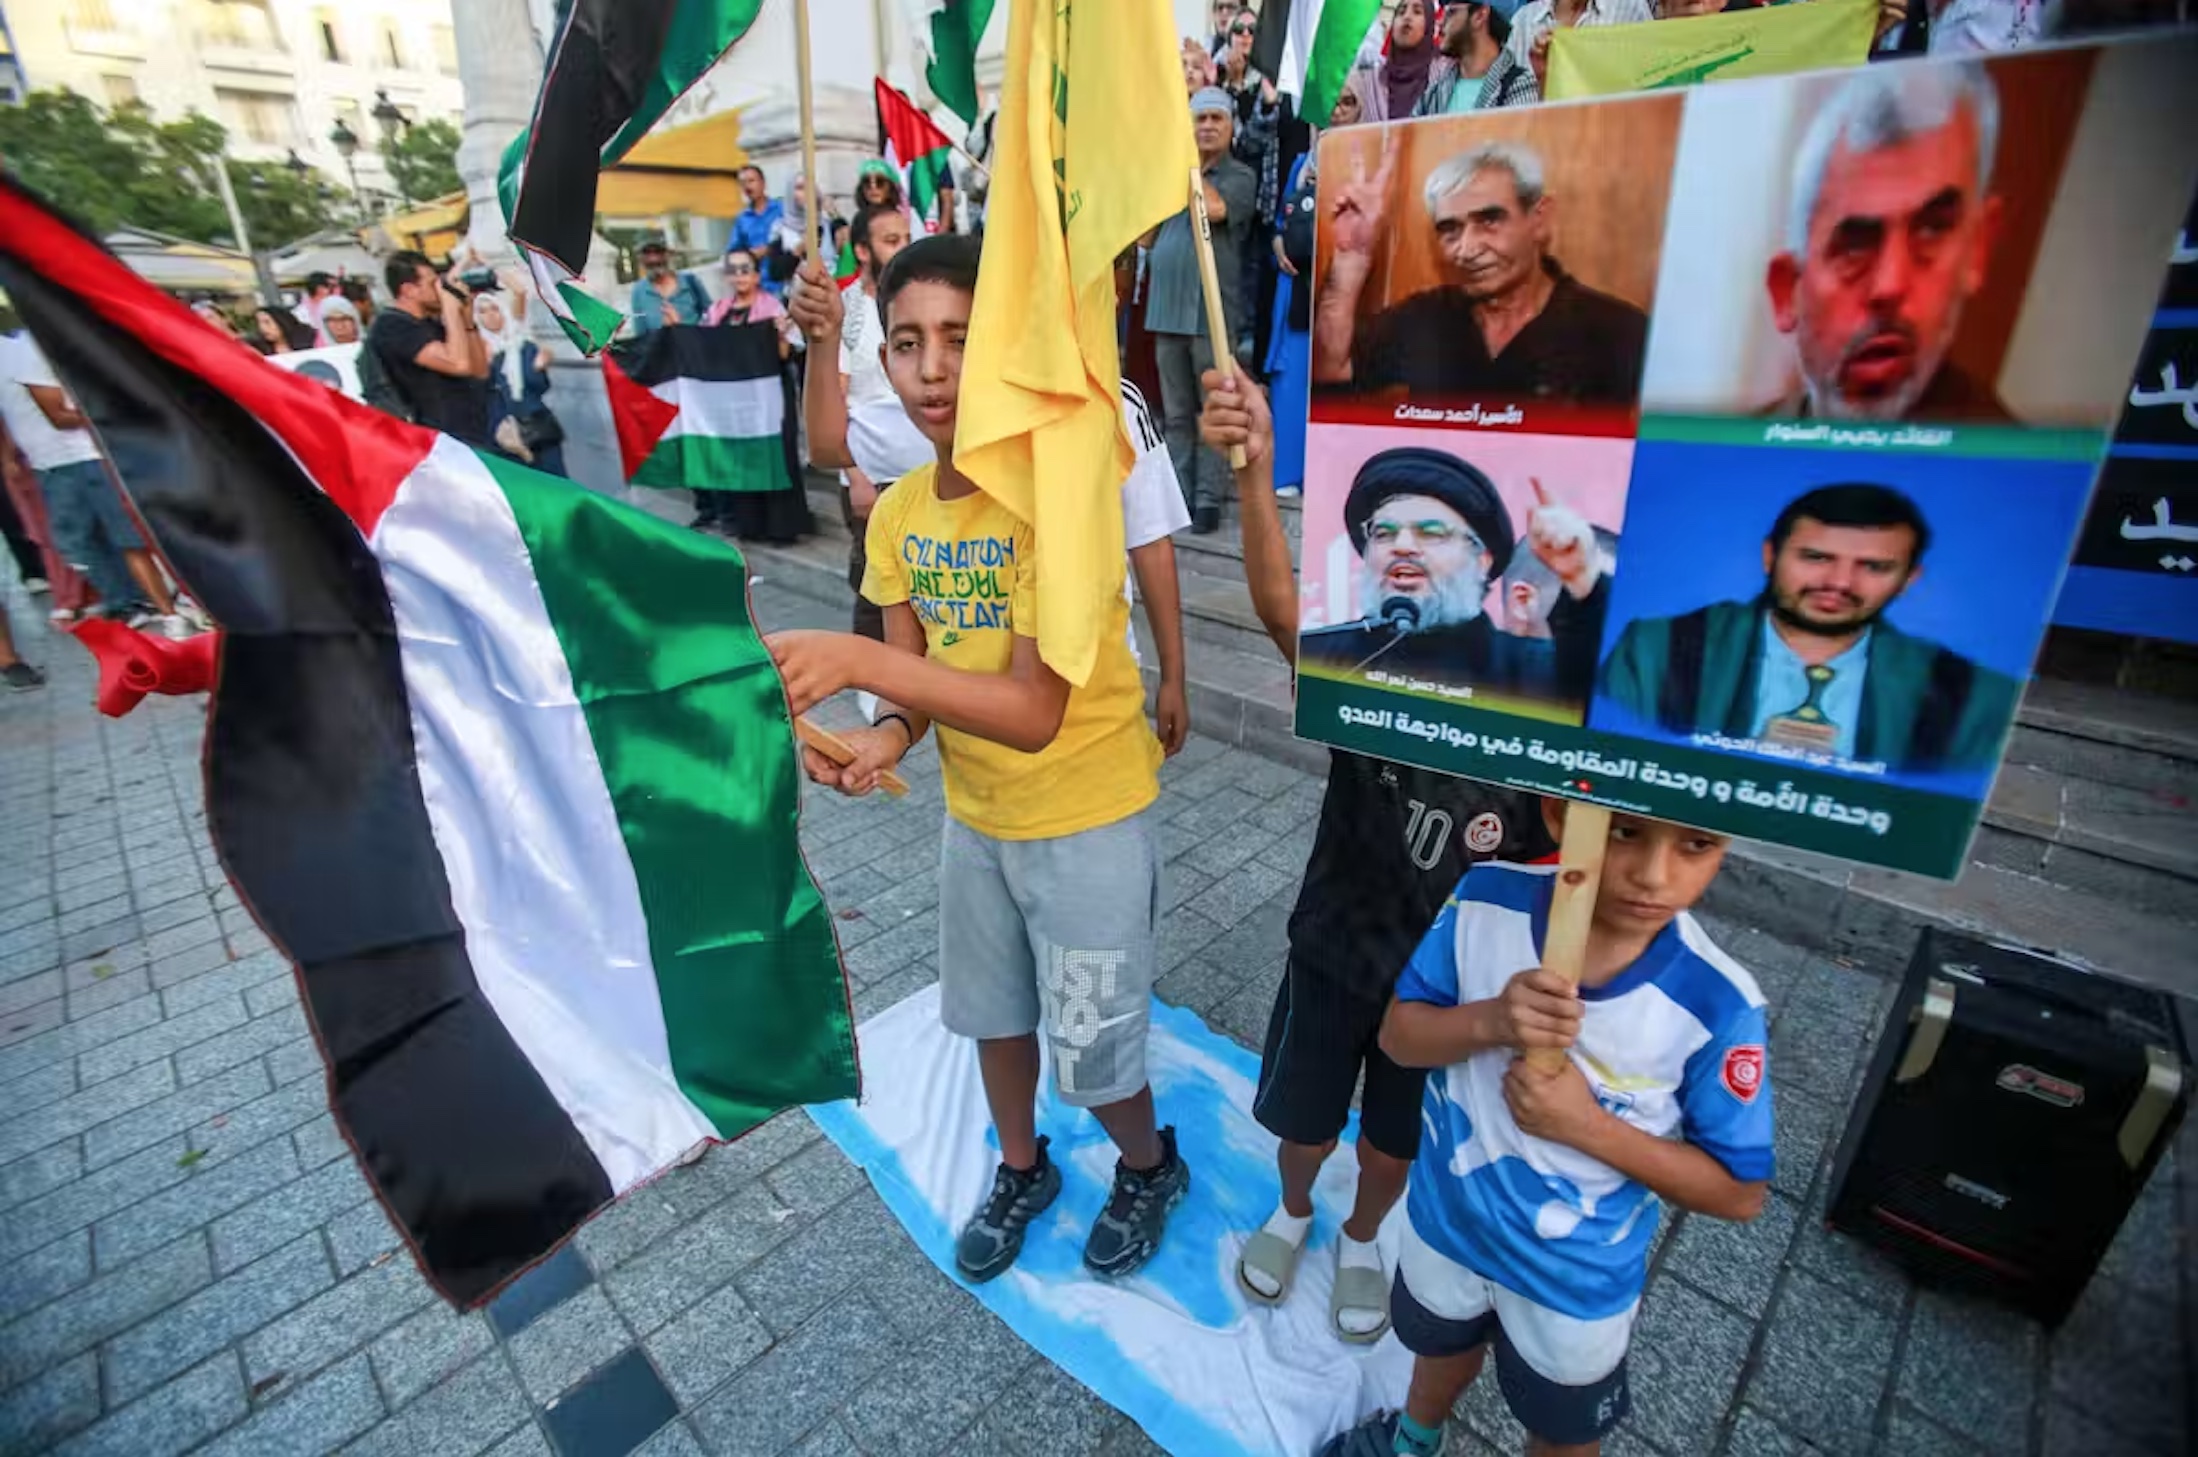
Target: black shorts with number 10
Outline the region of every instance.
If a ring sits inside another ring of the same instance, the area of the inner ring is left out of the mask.
[[[1286,1141],[1318,1146],[1342,1132],[1362,1072],[1361,1133],[1371,1148],[1410,1161],[1417,1153],[1425,1070],[1400,1068],[1379,1049],[1378,1035],[1397,977],[1469,866],[1486,859],[1533,861],[1555,853],[1535,796],[1337,750],[1333,752],[1316,838],[1290,926],[1291,952],[1269,1024],[1253,1113],[1262,1126]]]

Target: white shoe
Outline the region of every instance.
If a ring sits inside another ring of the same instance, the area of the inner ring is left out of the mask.
[[[23,584],[29,594],[36,595],[42,595],[48,593],[51,586],[45,577],[34,577],[25,578]]]
[[[211,631],[215,629],[216,624],[194,600],[180,595],[176,598],[176,615],[189,625],[194,633]]]
[[[157,629],[161,635],[172,641],[182,641],[198,635],[203,630],[194,626],[178,613],[157,618]]]
[[[147,610],[132,613],[125,622],[125,626],[134,631],[165,631],[165,625],[170,619],[155,611]]]

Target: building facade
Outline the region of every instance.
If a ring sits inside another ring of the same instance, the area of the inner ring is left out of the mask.
[[[11,60],[21,90],[67,88],[105,106],[140,101],[163,119],[199,112],[226,127],[232,157],[281,162],[293,152],[333,181],[394,200],[395,189],[378,153],[382,132],[373,115],[382,93],[407,121],[463,118],[457,41],[447,0],[38,0],[7,0],[4,28],[13,57],[0,55],[0,90],[6,90]],[[339,122],[360,140],[349,166],[332,139]]]

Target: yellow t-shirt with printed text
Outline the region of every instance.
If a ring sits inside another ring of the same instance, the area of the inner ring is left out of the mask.
[[[1089,682],[1071,689],[1059,732],[1047,748],[1031,754],[939,724],[938,736],[948,814],[981,834],[1005,841],[1059,838],[1126,819],[1156,800],[1162,750],[1145,716],[1143,683],[1127,645],[1127,603],[1116,595]],[[937,495],[935,464],[910,472],[880,497],[868,522],[863,596],[884,608],[907,602],[924,628],[930,658],[955,670],[1006,675],[1016,635],[1035,636],[1037,570],[1031,530],[996,500],[981,491],[948,501]]]

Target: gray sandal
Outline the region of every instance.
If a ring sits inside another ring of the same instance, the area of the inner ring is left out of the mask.
[[[1251,1236],[1240,1255],[1237,1271],[1240,1289],[1248,1299],[1265,1306],[1278,1306],[1286,1300],[1303,1247],[1289,1242],[1262,1228]],[[1244,1277],[1247,1269],[1256,1271],[1277,1284],[1277,1292],[1271,1296],[1263,1293]]]
[[[1330,1315],[1332,1332],[1341,1340],[1353,1344],[1371,1345],[1380,1341],[1390,1327],[1389,1297],[1390,1285],[1382,1270],[1341,1264],[1339,1259],[1331,1294]],[[1364,1333],[1352,1331],[1342,1325],[1339,1315],[1346,1310],[1376,1311],[1382,1316],[1381,1323],[1373,1329]]]

